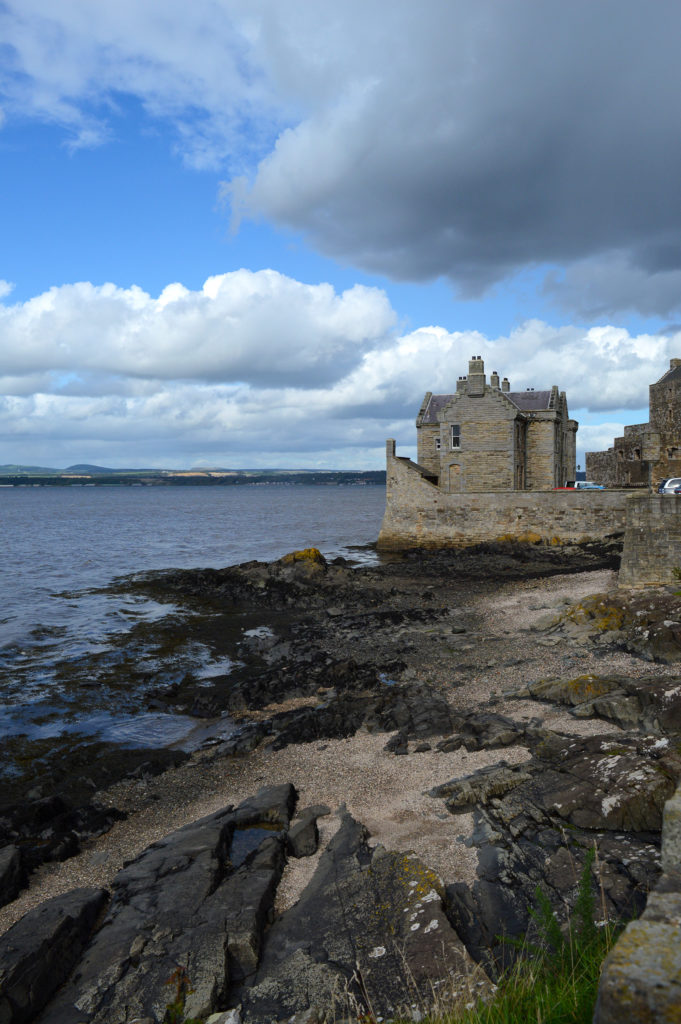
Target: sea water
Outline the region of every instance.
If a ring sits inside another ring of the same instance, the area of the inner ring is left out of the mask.
[[[341,555],[360,565],[376,559],[373,551],[385,505],[385,489],[379,486],[264,485],[123,487],[119,486],[20,487],[0,488],[0,736],[21,735],[47,738],[75,728],[117,742],[164,744],[197,724],[180,722],[173,716],[131,714],[128,706],[103,711],[94,694],[91,714],[69,721],[66,691],[60,680],[77,668],[80,660],[121,658],[121,636],[135,624],[168,615],[173,606],[104,589],[116,579],[137,572],[169,568],[221,567],[255,559],[269,561],[297,549],[315,545],[329,558]],[[225,665],[202,664],[202,651],[196,650],[192,669],[197,677],[225,670]],[[178,674],[187,667],[178,663]],[[172,669],[165,680],[172,683]]]

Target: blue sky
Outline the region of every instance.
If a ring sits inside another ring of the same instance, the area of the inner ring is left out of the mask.
[[[452,0],[347,2],[252,0],[167,0],[0,1],[0,462],[62,466],[85,461],[109,465],[376,468],[383,466],[385,437],[396,437],[402,454],[413,454],[415,417],[424,391],[450,391],[474,353],[520,388],[560,386],[579,425],[579,452],[607,447],[625,424],[647,419],[647,388],[681,352],[680,72],[675,52],[681,9],[672,2],[517,0]]]

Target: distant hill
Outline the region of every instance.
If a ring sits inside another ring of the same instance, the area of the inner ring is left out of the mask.
[[[162,470],[155,468],[134,468],[112,469],[112,468],[89,464],[77,464],[68,467],[60,472],[67,473],[105,474],[109,475],[114,474],[139,473],[158,473]]]

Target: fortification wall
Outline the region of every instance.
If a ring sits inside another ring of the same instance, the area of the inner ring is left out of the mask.
[[[681,497],[674,495],[662,495],[641,493],[628,496],[626,500],[626,530],[619,576],[619,586],[626,587],[667,584],[674,582],[673,569],[681,566]]]
[[[563,543],[599,538],[624,530],[627,493],[620,491],[538,491],[477,492],[464,494],[445,493],[422,477],[413,463],[395,456],[395,442],[389,440],[387,452],[387,475],[386,510],[378,540],[378,550],[403,550],[411,548],[461,547],[491,540],[540,540]]]
[[[613,447],[607,451],[599,452],[587,452],[585,461],[586,475],[586,479],[610,487],[616,486],[617,472],[616,454]]]

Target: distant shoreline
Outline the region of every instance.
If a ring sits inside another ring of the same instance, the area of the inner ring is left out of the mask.
[[[103,473],[58,473],[41,475],[20,473],[10,474],[0,474],[0,487],[7,488],[21,487],[70,486],[238,486],[276,485],[283,486],[385,486],[387,474],[383,471],[278,471],[258,473],[253,471],[170,471]]]

